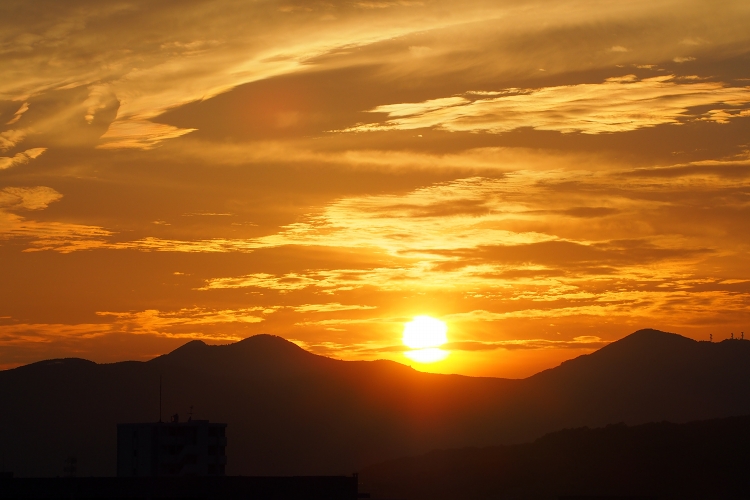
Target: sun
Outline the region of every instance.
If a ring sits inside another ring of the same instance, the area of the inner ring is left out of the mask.
[[[403,344],[412,349],[420,349],[437,348],[447,342],[447,327],[445,323],[429,316],[416,316],[412,321],[405,324],[403,335]]]

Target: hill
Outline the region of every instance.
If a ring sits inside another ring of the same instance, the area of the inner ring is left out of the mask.
[[[363,488],[378,498],[407,498],[411,500],[495,500],[525,498],[544,500],[567,496],[610,498],[710,499],[745,498],[750,497],[750,476],[746,473],[750,466],[750,416],[678,424],[663,422],[629,427],[624,424],[614,424],[594,429],[588,427],[564,430],[546,435],[530,444],[434,451],[422,456],[399,459],[365,468],[359,476]]]
[[[61,473],[66,456],[77,456],[80,475],[113,475],[115,470],[115,423],[158,421],[159,376],[163,377],[165,418],[178,411],[184,417],[192,405],[195,417],[228,423],[227,474],[348,474],[368,464],[442,448],[519,443],[563,427],[598,426],[621,421],[631,424],[665,420],[678,422],[750,413],[750,341],[698,342],[680,336],[644,329],[593,353],[523,380],[516,380],[425,374],[391,361],[349,362],[314,355],[278,337],[261,334],[227,346],[209,346],[196,340],[152,361],[100,364],[78,359],[50,360],[0,372],[0,465],[22,476],[53,476]]]

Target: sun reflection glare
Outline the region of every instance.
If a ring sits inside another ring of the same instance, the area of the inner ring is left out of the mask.
[[[448,351],[437,348],[426,348],[416,350],[408,351],[404,353],[407,358],[419,363],[431,363],[441,361],[447,358],[449,354]]]
[[[404,327],[403,338],[403,344],[412,349],[421,349],[437,347],[447,342],[447,327],[445,323],[429,316],[416,316],[413,321],[406,323]]]
[[[447,325],[443,322],[429,316],[416,316],[413,321],[409,322],[404,325],[403,340],[404,345],[413,350],[405,352],[405,356],[414,361],[421,363],[431,363],[444,360],[450,352],[437,348],[447,342]]]

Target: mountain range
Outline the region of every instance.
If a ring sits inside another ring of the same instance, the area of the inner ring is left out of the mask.
[[[422,373],[392,361],[343,361],[315,355],[279,337],[261,334],[230,345],[212,346],[194,340],[170,353],[145,362],[96,363],[80,359],[61,359],[44,361],[0,372],[0,469],[12,470],[17,476],[53,476],[61,474],[66,457],[77,456],[79,475],[107,476],[116,472],[116,423],[158,421],[159,415],[159,385],[162,378],[164,419],[176,412],[184,419],[192,406],[193,417],[227,423],[227,474],[236,475],[349,474],[375,462],[442,449],[522,443],[557,429],[624,422],[631,425],[663,420],[678,422],[750,414],[750,341],[728,340],[717,343],[695,341],[678,335],[652,330],[640,330],[591,354],[581,356],[525,379],[500,379]]]
[[[392,460],[364,468],[359,477],[361,487],[377,498],[407,498],[411,500],[491,500],[518,499],[555,500],[559,498],[584,498],[685,500],[747,499],[750,493],[750,453],[750,415],[677,424],[662,422],[628,426],[621,423],[593,429],[587,427],[563,430],[548,434],[530,443],[489,447],[440,450],[423,455]]]

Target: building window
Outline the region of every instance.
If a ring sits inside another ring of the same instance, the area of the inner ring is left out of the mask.
[[[208,464],[208,473],[211,474],[215,474],[216,472],[216,467],[214,464],[210,464],[209,466]]]
[[[209,446],[208,449],[208,454],[211,455],[216,455],[217,453],[217,447],[215,446]]]

